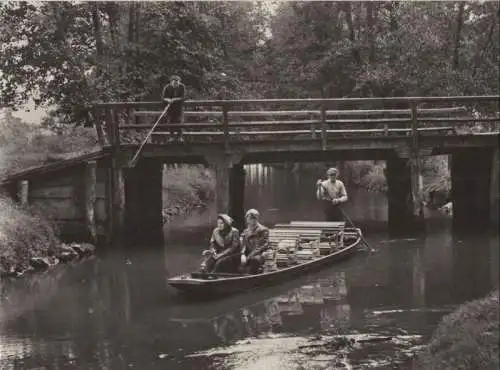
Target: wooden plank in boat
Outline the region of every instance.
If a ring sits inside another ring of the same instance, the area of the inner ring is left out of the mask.
[[[292,235],[298,235],[296,236],[303,235],[312,235],[321,234],[322,230],[318,229],[304,229],[300,230],[296,229],[271,229],[269,232],[274,235],[283,235],[287,234]]]
[[[245,276],[244,274],[228,273],[214,273],[196,272],[192,272],[191,275],[192,278],[202,279],[217,278],[225,278],[236,277]]]
[[[275,229],[271,229],[269,232],[270,238],[293,239],[301,238],[302,239],[318,239],[321,237],[322,231],[318,229],[316,230],[299,230]]]
[[[345,226],[345,222],[331,222],[303,221],[293,221],[288,225],[295,226],[302,226],[316,228],[337,228],[341,227],[344,228]]]
[[[280,224],[276,224],[274,227],[278,229],[292,229],[296,230],[300,232],[311,230],[321,230],[319,231],[324,232],[334,231],[336,232],[344,230],[344,225],[339,226],[321,227],[314,226],[314,227],[309,226],[305,225],[300,225]]]

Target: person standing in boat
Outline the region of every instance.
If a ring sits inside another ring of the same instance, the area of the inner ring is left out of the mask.
[[[217,218],[217,226],[213,231],[210,240],[210,248],[202,253],[207,259],[202,267],[207,272],[231,272],[235,271],[240,261],[240,240],[239,231],[232,226],[233,221],[231,217],[226,214],[219,214]]]
[[[255,274],[261,272],[265,261],[263,254],[269,247],[269,229],[260,223],[259,220],[260,215],[258,211],[254,209],[251,209],[246,212],[245,219],[247,225],[246,229],[243,231],[241,239],[241,264],[243,268],[248,270],[251,274]]]
[[[342,181],[338,179],[338,170],[335,168],[331,168],[327,170],[327,180],[323,180],[319,179],[317,182],[316,195],[317,199],[323,203],[323,208],[325,215],[325,219],[327,222],[344,221],[344,216],[340,205],[348,201],[348,196],[344,185]]]

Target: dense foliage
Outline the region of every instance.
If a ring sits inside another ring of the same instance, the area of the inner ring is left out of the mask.
[[[57,128],[48,129],[44,127],[23,122],[21,119],[14,117],[10,111],[6,110],[5,114],[0,114],[0,181],[12,174],[42,164],[87,154],[100,149],[94,128],[79,127],[71,125],[62,125]]]
[[[493,2],[279,2],[272,13],[267,3],[232,2],[8,2],[0,5],[0,105],[15,107],[34,95],[37,104],[56,104],[60,115],[68,122],[91,123],[91,106],[95,100],[142,100],[158,97],[163,84],[171,73],[181,74],[192,97],[226,98],[231,97],[324,97],[485,94],[498,92],[499,62],[499,4]]]
[[[247,56],[252,54],[262,31],[257,22],[259,9],[250,3],[186,2],[47,2],[38,3],[10,2],[0,5],[0,105],[16,107],[33,95],[37,104],[56,104],[60,115],[69,122],[91,123],[91,105],[97,100],[143,100],[158,97],[164,84],[172,73],[180,74],[190,90],[190,97],[211,96],[218,94],[220,98],[244,95],[238,79],[245,79],[247,67],[245,63]]]
[[[282,3],[273,22],[273,37],[270,42],[270,49],[274,62],[270,69],[283,83],[277,87],[277,94],[333,97],[374,96],[449,95],[485,94],[498,92],[499,60],[499,46],[498,21],[500,16],[498,3],[489,2],[310,2]]]

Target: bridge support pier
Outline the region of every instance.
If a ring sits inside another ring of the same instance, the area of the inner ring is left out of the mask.
[[[229,213],[229,177],[230,168],[228,163],[223,160],[219,160],[221,161],[209,162],[210,168],[214,171],[216,180],[215,193],[216,213]]]
[[[245,224],[244,217],[244,201],[245,181],[245,177],[246,173],[242,164],[238,163],[233,165],[230,171],[229,192],[229,213],[234,220],[234,226],[240,230],[244,228]]]
[[[499,181],[500,161],[500,148],[496,147],[493,151],[492,159],[491,172],[490,199],[490,225],[493,230],[497,230],[500,222],[500,191],[499,187],[500,185]]]
[[[217,213],[228,213],[234,220],[235,227],[242,227],[244,223],[243,217],[245,176],[245,172],[239,156],[235,155],[220,155],[216,156],[211,156],[206,158],[209,165],[215,173],[216,181],[216,207]]]
[[[389,231],[392,236],[415,234],[421,231],[424,226],[423,214],[419,195],[421,191],[420,186],[419,173],[414,169],[419,167],[412,165],[411,158],[402,158],[395,154],[387,158],[387,170],[386,174],[388,186],[388,215]]]
[[[163,245],[164,241],[163,235],[162,200],[163,185],[162,187],[163,163],[157,159],[142,158],[134,168],[127,168],[125,171],[125,196],[126,200],[125,209],[125,220],[124,237],[123,239],[128,246],[135,246],[139,245],[156,246]]]
[[[123,240],[124,224],[125,191],[124,186],[124,175],[123,168],[120,167],[117,160],[112,160],[112,164],[109,170],[107,189],[108,187],[107,195],[108,203],[107,207],[108,223],[108,243],[114,246],[118,246],[122,244]]]
[[[458,231],[474,231],[483,230],[489,227],[491,223],[492,210],[494,210],[496,197],[498,190],[498,168],[494,158],[498,149],[493,150],[490,148],[471,148],[469,149],[462,149],[452,154],[452,164],[451,168],[453,211],[453,227]]]

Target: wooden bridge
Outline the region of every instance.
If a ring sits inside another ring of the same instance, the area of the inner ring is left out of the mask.
[[[185,102],[185,123],[181,125],[158,125],[151,142],[146,144],[136,167],[129,168],[128,163],[164,108],[162,102],[112,102],[96,104],[94,113],[96,130],[103,149],[92,157],[96,164],[85,165],[89,157],[52,165],[51,182],[58,178],[74,178],[73,184],[84,184],[98,190],[80,190],[79,220],[84,230],[90,230],[94,213],[102,224],[97,233],[104,233],[119,243],[125,229],[142,241],[147,234],[154,242],[162,239],[161,207],[162,163],[201,163],[212,167],[216,173],[218,211],[229,211],[241,225],[243,211],[244,163],[254,163],[386,159],[389,191],[389,220],[392,230],[406,230],[421,223],[422,215],[420,160],[423,156],[446,154],[452,155],[452,185],[455,223],[463,227],[498,219],[498,141],[500,114],[499,96],[464,96],[460,97],[431,97],[312,99],[213,100]],[[3,182],[12,194],[18,192],[18,182],[28,180],[35,184],[42,184],[49,168],[19,174]],[[168,141],[168,130],[182,127],[184,142]]]

